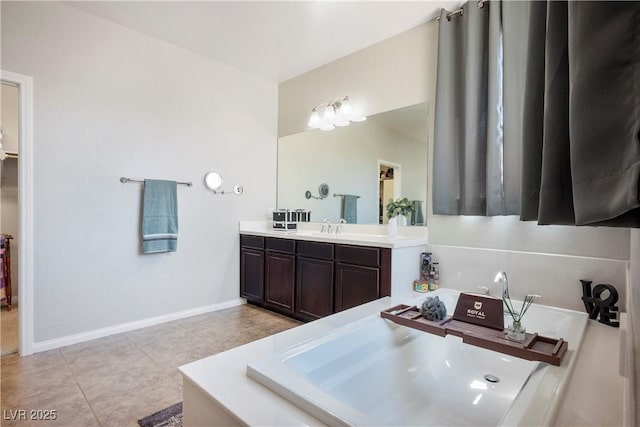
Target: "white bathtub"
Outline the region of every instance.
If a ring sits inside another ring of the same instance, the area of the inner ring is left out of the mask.
[[[493,426],[512,422],[513,418],[508,417],[518,396],[528,382],[536,387],[536,381],[528,381],[535,372],[545,369],[547,365],[525,360],[464,344],[460,338],[450,336],[443,338],[398,325],[374,315],[343,327],[327,335],[252,362],[247,367],[247,375],[329,425],[382,425]],[[563,328],[572,326],[571,312],[539,306],[526,315],[540,335],[562,338]],[[457,292],[442,290],[439,293],[451,314],[457,300]],[[523,402],[519,402],[519,408],[514,412],[523,412]],[[421,303],[423,298],[411,302]]]

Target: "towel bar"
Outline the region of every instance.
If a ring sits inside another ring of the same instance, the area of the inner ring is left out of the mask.
[[[143,179],[135,179],[131,178],[121,177],[120,180],[121,183],[135,182],[139,182],[144,183],[145,180]],[[190,187],[194,184],[191,182],[175,182],[179,185],[186,185]]]

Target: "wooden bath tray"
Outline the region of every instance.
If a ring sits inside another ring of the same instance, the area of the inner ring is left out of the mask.
[[[430,321],[423,318],[418,307],[401,304],[390,308],[381,312],[381,317],[391,320],[395,323],[443,337],[449,334],[463,338],[464,343],[488,349],[528,360],[545,362],[554,365],[559,366],[568,347],[568,343],[562,339],[558,339],[541,336],[536,333],[527,333],[524,342],[519,342],[507,339],[506,332],[453,319],[449,316],[441,321]]]

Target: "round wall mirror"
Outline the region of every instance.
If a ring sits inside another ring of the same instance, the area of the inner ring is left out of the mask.
[[[223,184],[223,178],[219,173],[215,172],[210,172],[205,175],[204,182],[206,187],[210,190],[215,192],[221,188]]]
[[[308,199],[313,198],[319,200],[321,200],[329,196],[329,188],[328,184],[324,183],[323,183],[319,186],[318,191],[319,194],[316,198],[308,189],[305,193],[305,198]]]
[[[328,197],[329,193],[329,188],[328,184],[324,183],[323,183],[319,186],[319,190],[318,188],[320,198],[324,199],[324,198]]]

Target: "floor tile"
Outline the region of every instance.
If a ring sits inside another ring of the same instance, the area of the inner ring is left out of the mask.
[[[18,307],[15,303],[10,311],[6,306],[1,306],[0,321],[0,357],[18,352]]]
[[[33,420],[2,420],[2,426],[102,426],[137,426],[137,420],[182,400],[182,376],[178,370],[179,366],[296,326],[299,322],[254,306],[245,305],[107,337],[25,357],[10,355],[1,357],[1,379],[2,409],[8,411],[39,409],[56,411],[56,420],[46,422]]]

